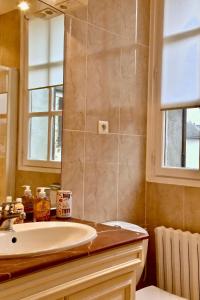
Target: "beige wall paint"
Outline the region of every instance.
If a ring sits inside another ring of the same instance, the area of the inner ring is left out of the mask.
[[[18,170],[16,173],[16,197],[20,197],[23,196],[24,188],[21,187],[24,185],[31,185],[31,187],[33,195],[37,194],[36,193],[36,188],[42,186],[46,187],[54,183],[60,183],[61,179],[60,180],[61,175],[60,174],[46,173],[40,172],[20,171]]]
[[[19,60],[20,38],[20,19],[19,12],[16,10],[6,14],[0,15],[0,65],[2,65],[10,67],[19,68]],[[6,194],[5,172],[6,162],[6,153],[1,151],[0,152],[0,201],[4,201]],[[7,136],[7,115],[0,115],[0,142],[1,148],[6,150]],[[6,92],[7,90],[5,76],[5,72],[1,72],[0,92]]]
[[[120,219],[144,225],[145,221],[145,161],[146,127],[147,80],[148,64],[149,1],[149,0],[89,0],[87,5],[79,8],[66,17],[66,46],[65,52],[66,58],[64,128],[62,183],[63,188],[73,190],[73,215],[79,217],[99,222],[114,219]],[[110,130],[109,135],[98,135],[97,130],[98,120],[109,120]]]
[[[0,16],[0,29],[1,27],[0,34],[0,64],[3,65],[10,67],[19,68],[20,60],[20,54],[19,56],[20,50],[20,14],[18,10],[14,10],[14,11],[4,14]]]

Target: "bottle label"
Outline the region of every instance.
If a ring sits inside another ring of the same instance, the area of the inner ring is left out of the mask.
[[[56,207],[56,216],[59,218],[67,218],[71,217],[72,213],[72,192],[68,191],[59,191],[57,192]]]
[[[41,201],[36,201],[34,211],[34,219],[37,221],[46,221],[50,220],[50,202],[47,200],[39,200]]]

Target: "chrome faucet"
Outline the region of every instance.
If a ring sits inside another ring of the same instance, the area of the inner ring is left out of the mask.
[[[4,202],[0,207],[0,231],[14,231],[13,226],[14,223],[17,218],[24,220],[26,216],[24,212],[16,212],[15,209],[15,202]]]

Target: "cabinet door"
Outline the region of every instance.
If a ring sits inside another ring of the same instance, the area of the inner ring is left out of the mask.
[[[134,300],[135,298],[135,292],[134,288],[135,284],[134,285],[135,280],[134,275],[133,273],[129,273],[98,284],[94,285],[93,286],[86,289],[80,291],[67,297],[65,297],[65,300]]]

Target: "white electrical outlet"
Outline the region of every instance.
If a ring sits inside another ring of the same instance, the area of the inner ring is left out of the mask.
[[[99,121],[98,124],[98,133],[101,134],[108,134],[109,132],[109,122],[107,121]]]

